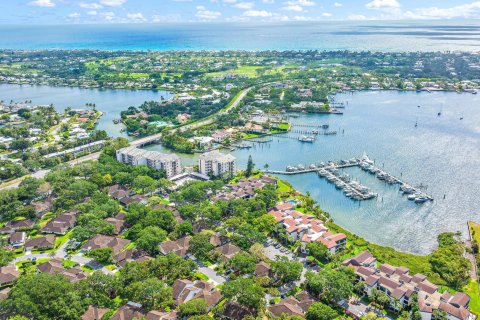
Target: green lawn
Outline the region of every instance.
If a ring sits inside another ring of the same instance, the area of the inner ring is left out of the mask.
[[[472,235],[472,239],[476,240],[478,244],[479,242],[480,244],[480,224],[472,221],[469,221],[468,223],[471,235]]]
[[[464,292],[468,294],[469,295],[471,299],[470,304],[470,311],[471,311],[477,315],[480,315],[480,294],[478,289],[478,285],[476,281],[472,280],[464,289]]]
[[[227,71],[214,72],[206,74],[206,76],[211,77],[221,76],[224,75],[229,74],[246,75],[250,78],[253,78],[258,77],[257,70],[264,70],[267,68],[260,66],[251,66],[245,65],[247,66],[241,66],[236,69],[227,70]]]

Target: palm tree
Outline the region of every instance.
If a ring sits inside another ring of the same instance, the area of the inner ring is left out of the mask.
[[[268,171],[269,165],[267,162],[264,166],[265,171]]]

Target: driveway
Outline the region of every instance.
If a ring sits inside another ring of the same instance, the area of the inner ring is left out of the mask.
[[[206,276],[210,278],[208,279],[216,285],[221,285],[227,281],[227,278],[213,270],[215,268],[215,264],[209,267],[205,266],[203,263],[193,256],[190,256],[190,259],[194,261],[198,266],[198,271],[206,275]]]

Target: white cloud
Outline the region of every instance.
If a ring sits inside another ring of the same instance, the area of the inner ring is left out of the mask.
[[[115,13],[111,12],[101,12],[100,15],[102,17],[107,21],[111,21],[115,19]]]
[[[198,6],[196,7],[197,11],[194,17],[196,17],[201,20],[215,20],[219,18],[222,15],[221,12],[216,11],[212,11],[208,10],[203,6]]]
[[[244,11],[243,15],[249,17],[270,17],[274,15],[272,13],[265,10],[249,10],[245,12]]]
[[[68,16],[68,18],[70,18],[75,19],[80,17],[80,13],[76,12],[72,13],[71,12]]]
[[[323,15],[321,16],[326,17],[330,17],[333,15],[331,13],[325,12],[321,14]]]
[[[97,3],[84,3],[82,2],[78,5],[82,8],[89,9],[99,9],[103,8],[103,6]]]
[[[37,0],[29,2],[29,5],[33,6],[42,7],[54,7],[55,5],[55,3],[51,0]]]
[[[275,0],[263,0],[261,1],[265,4],[271,4],[275,3]]]
[[[347,17],[347,20],[367,20],[367,17],[363,15],[356,14],[352,14]]]
[[[92,11],[88,11],[87,14],[91,16],[95,16],[99,13],[95,10],[90,10]]]
[[[480,18],[480,1],[476,1],[474,2],[448,8],[441,8],[435,7],[425,8],[421,8],[411,11],[407,11],[403,14],[404,18],[409,19],[450,19],[459,18],[472,19],[476,19]]]
[[[344,5],[342,3],[336,2],[334,3],[334,7],[341,7]]]
[[[143,14],[139,12],[137,13],[127,13],[127,17],[128,19],[136,22],[140,22],[148,20],[143,16]]]
[[[173,14],[169,15],[153,15],[152,17],[152,21],[157,23],[164,22],[177,22],[181,21],[181,16],[178,14]]]
[[[301,12],[303,11],[303,7],[298,5],[289,5],[282,7],[282,9],[288,11]]]
[[[298,5],[303,7],[308,6],[314,6],[315,4],[315,2],[310,0],[294,0],[292,1],[287,1],[286,3],[289,5]]]
[[[234,7],[237,8],[245,10],[251,9],[254,5],[254,3],[252,2],[241,2],[236,4],[235,3]]]
[[[100,0],[100,2],[102,5],[114,7],[117,6],[122,6],[128,0]]]
[[[394,8],[400,8],[400,3],[396,0],[374,0],[366,4],[366,7],[369,8],[375,9]]]

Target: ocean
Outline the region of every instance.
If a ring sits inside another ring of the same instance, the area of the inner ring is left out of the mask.
[[[463,51],[476,52],[480,50],[480,22],[476,20],[457,21],[406,21],[320,22],[244,23],[195,23],[173,24],[113,24],[91,25],[0,25],[0,48],[20,50],[59,49],[133,50],[314,50],[395,51]]]

